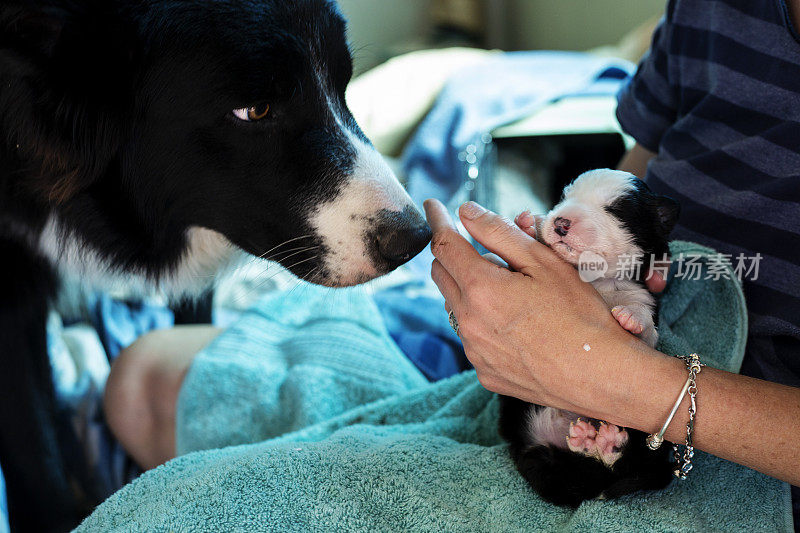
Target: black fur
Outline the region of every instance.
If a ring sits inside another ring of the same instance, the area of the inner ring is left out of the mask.
[[[55,210],[68,230],[77,234],[120,271],[138,271],[155,280],[177,264],[185,251],[185,228],[195,225],[218,231],[241,248],[258,256],[282,241],[312,232],[302,217],[321,199],[332,197],[352,168],[355,154],[337,128],[317,79],[317,65],[326,65],[323,89],[335,97],[351,131],[364,138],[344,104],[344,90],[353,70],[344,35],[344,22],[332,3],[320,0],[290,2],[233,0],[208,2],[170,1],[52,0],[39,2],[13,2],[0,8],[0,64],[3,86],[0,90],[0,114],[5,143],[1,146],[5,192],[0,200],[5,217],[21,221],[35,232],[42,229],[48,215]],[[230,117],[230,110],[269,101],[273,118],[262,123],[241,123]],[[301,277],[316,265],[309,261],[295,270]],[[295,262],[310,256],[308,252],[294,257]]]
[[[15,530],[50,531],[70,528],[96,501],[74,495],[70,464],[60,451],[45,333],[46,316],[58,284],[54,266],[42,257],[37,242],[49,219],[58,217],[63,239],[75,235],[113,271],[158,282],[171,273],[187,253],[187,229],[196,226],[214,230],[245,251],[258,257],[284,241],[311,234],[302,244],[315,250],[293,252],[289,267],[299,278],[315,273],[311,281],[335,286],[339,281],[319,258],[329,252],[306,220],[319,204],[337,196],[353,171],[356,155],[349,135],[369,144],[347,108],[343,93],[353,71],[342,18],[333,0],[3,0],[0,4],[0,253],[5,265],[5,286],[0,302],[0,460],[7,482],[12,523]],[[392,221],[375,220],[382,233],[394,231],[401,222],[412,235],[411,244],[390,243],[399,258],[419,252],[431,234],[416,211]],[[263,121],[249,123],[236,120],[230,111],[269,103],[270,115]],[[372,259],[378,272],[388,271],[403,261],[378,254]],[[196,312],[208,316],[207,302]]]
[[[633,181],[637,189],[617,199],[606,208],[634,238],[635,244],[645,253],[644,264],[648,264],[651,256],[660,261],[669,254],[668,237],[676,223],[680,212],[680,205],[671,198],[653,193],[644,181],[637,179]]]
[[[509,452],[519,472],[537,494],[544,500],[557,505],[577,508],[583,501],[596,498],[613,499],[631,493],[646,490],[657,490],[665,488],[672,479],[674,467],[670,457],[671,448],[667,445],[656,451],[647,450],[645,442],[646,434],[640,431],[627,429],[629,440],[613,468],[608,468],[599,460],[556,447],[539,445],[530,446],[521,421],[526,419],[532,405],[512,397],[500,396],[500,434],[509,444]]]
[[[672,479],[674,467],[671,456],[671,447],[665,445],[656,451],[649,450],[645,445],[646,433],[626,427],[629,438],[619,458],[610,469],[600,461],[562,448],[533,444],[526,432],[526,421],[531,411],[535,412],[542,408],[512,397],[500,396],[499,430],[501,437],[509,443],[509,452],[518,470],[535,492],[546,501],[560,506],[578,507],[583,501],[596,498],[613,499],[633,492],[664,489]],[[653,194],[643,181],[635,180],[636,189],[617,199],[606,208],[633,237],[645,256],[644,261],[647,265],[650,257],[661,260],[668,254],[668,237],[677,220],[680,211],[679,204],[670,198]],[[644,279],[636,280],[644,288]]]
[[[30,252],[27,247],[8,241],[0,241],[0,249],[5,265],[3,272],[6,280],[0,305],[0,421],[0,462],[7,485],[8,501],[13,530],[34,531],[67,530],[89,506],[73,494],[71,483],[75,478],[58,444],[62,439],[57,421],[49,360],[47,356],[46,322],[51,299],[55,293],[57,282],[49,264]]]

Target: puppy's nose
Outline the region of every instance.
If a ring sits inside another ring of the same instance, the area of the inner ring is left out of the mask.
[[[401,212],[384,211],[375,233],[378,254],[389,263],[391,268],[395,268],[408,261],[415,256],[430,242],[432,235],[430,227],[418,211],[410,205]]]
[[[554,221],[555,231],[558,235],[562,236],[562,237],[567,235],[571,226],[571,220],[560,217],[557,217]]]

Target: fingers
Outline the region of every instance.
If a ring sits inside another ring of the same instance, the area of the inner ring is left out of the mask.
[[[465,238],[459,234],[443,204],[436,200],[427,200],[424,205],[427,219],[433,231],[433,236],[431,247],[434,256],[453,279],[459,285],[487,274],[491,267]]]
[[[487,253],[482,255],[483,258],[492,263],[500,267],[508,269],[508,264],[501,258],[495,254],[491,253]]]
[[[432,263],[431,272],[432,279],[445,299],[445,306],[447,311],[454,310],[460,306],[461,298],[461,292],[459,287],[454,279],[442,265],[436,258]]]
[[[505,219],[473,202],[469,202],[461,206],[459,213],[462,222],[469,233],[479,242],[490,251],[502,257],[512,269],[530,275],[530,270],[538,264],[537,259],[531,250],[540,245],[527,234]]]

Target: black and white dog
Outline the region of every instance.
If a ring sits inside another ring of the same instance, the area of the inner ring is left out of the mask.
[[[353,72],[343,19],[332,0],[3,0],[0,7],[0,248],[5,282],[0,299],[0,462],[7,481],[12,519],[17,529],[51,530],[71,526],[94,502],[75,498],[69,464],[58,445],[61,428],[56,426],[45,333],[47,311],[58,287],[58,269],[68,269],[91,282],[120,279],[176,294],[199,291],[240,250],[256,256],[270,255],[304,280],[335,287],[359,284],[388,272],[417,254],[430,239],[430,230],[394,176],[357,125],[345,103],[344,92]]]
[[[653,348],[659,338],[655,326],[656,302],[644,284],[645,271],[651,260],[661,261],[668,254],[668,237],[678,218],[679,206],[673,199],[652,193],[645,183],[629,173],[603,169],[584,173],[565,189],[563,199],[545,218],[537,232],[537,238],[550,247],[564,260],[580,268],[584,262],[603,264],[603,269],[587,270],[582,277],[596,288],[619,323]],[[613,498],[636,491],[662,489],[671,481],[673,468],[667,447],[654,451],[647,449],[644,432],[620,427],[562,410],[534,405],[510,397],[501,397],[500,434],[508,441],[511,455],[520,473],[543,499],[556,504],[576,507],[584,500],[596,498]]]

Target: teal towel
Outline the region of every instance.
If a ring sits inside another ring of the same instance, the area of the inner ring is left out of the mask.
[[[179,402],[179,444],[182,450],[208,449],[187,454],[147,473],[108,499],[78,529],[84,531],[601,531],[792,531],[788,486],[769,477],[700,452],[688,481],[674,482],[663,492],[632,495],[613,501],[591,501],[572,511],[539,501],[517,473],[497,432],[497,398],[481,387],[472,371],[429,386],[388,340],[372,301],[358,290],[332,292],[308,286],[261,304],[199,356],[186,379]],[[738,369],[744,350],[746,318],[741,290],[734,281],[672,280],[662,301],[662,350],[671,353],[701,352],[705,360],[732,371]],[[686,243],[675,243],[671,251],[707,255],[709,250]],[[353,407],[354,403],[383,396],[370,404]],[[314,424],[276,437],[305,423]],[[307,379],[324,388],[313,390]],[[352,384],[358,392],[344,391]]]
[[[178,455],[194,451],[262,441],[324,421],[356,407],[427,385],[428,381],[404,356],[385,329],[378,309],[362,288],[335,290],[304,284],[287,293],[269,297],[247,313],[202,353],[191,367],[179,396],[176,433]]]

